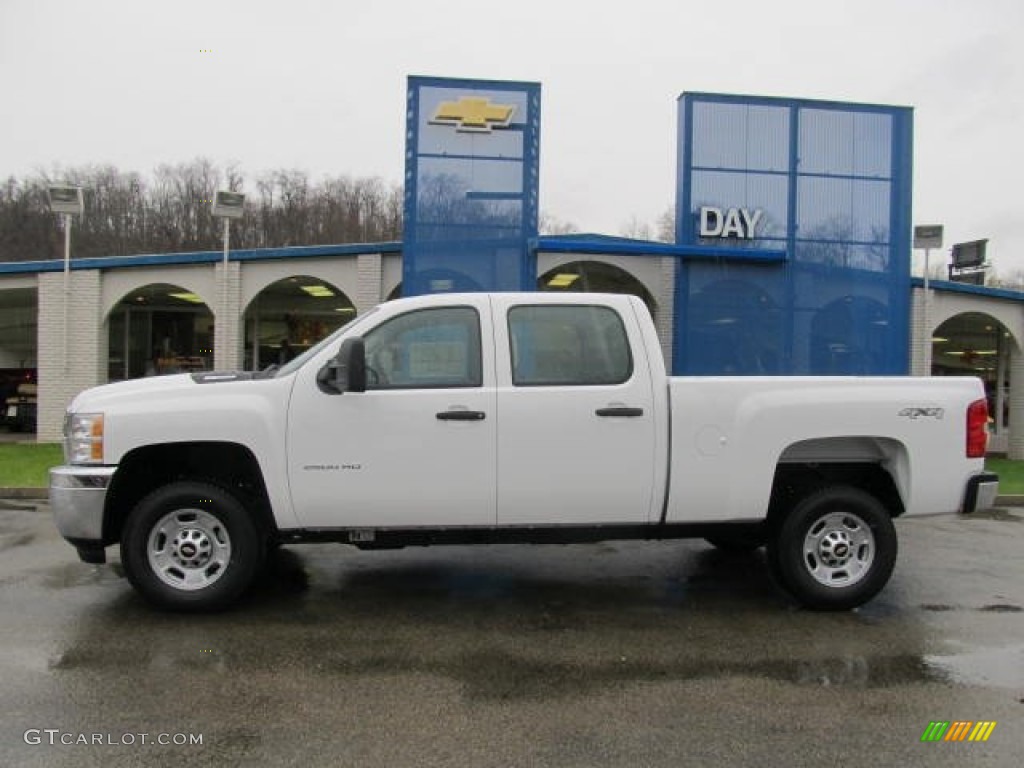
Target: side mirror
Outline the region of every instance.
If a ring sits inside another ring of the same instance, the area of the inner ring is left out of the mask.
[[[329,394],[340,394],[346,392],[366,392],[366,375],[365,346],[362,337],[350,337],[341,344],[337,355],[328,362],[317,374],[317,383],[322,392]]]

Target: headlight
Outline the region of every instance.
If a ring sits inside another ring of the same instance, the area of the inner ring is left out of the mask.
[[[66,455],[68,464],[80,464],[103,463],[104,433],[104,419],[103,414],[97,413],[70,413],[66,437]]]

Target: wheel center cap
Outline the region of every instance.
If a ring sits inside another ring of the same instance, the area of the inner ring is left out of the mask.
[[[853,554],[853,548],[847,536],[840,532],[832,532],[821,540],[819,547],[819,554],[823,562],[832,568],[844,567]]]
[[[173,554],[178,563],[184,567],[194,568],[203,567],[210,559],[212,555],[212,548],[210,538],[202,529],[189,528],[180,531],[174,540]]]

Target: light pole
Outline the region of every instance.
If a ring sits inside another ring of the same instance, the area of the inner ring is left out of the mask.
[[[64,272],[63,289],[64,293],[63,310],[63,357],[65,374],[69,369],[69,314],[70,292],[70,247],[72,216],[82,214],[84,210],[83,193],[81,187],[67,186],[51,186],[47,189],[49,206],[52,212],[61,214],[63,218],[64,232]]]
[[[245,195],[241,193],[228,191],[217,191],[213,203],[212,212],[215,217],[222,218],[223,222],[222,288],[219,330],[215,332],[215,345],[221,349],[226,351],[228,312],[228,276],[230,223],[231,219],[241,218],[244,214],[244,207]],[[224,359],[223,353],[219,356]]]

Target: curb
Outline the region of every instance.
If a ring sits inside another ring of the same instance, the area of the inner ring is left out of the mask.
[[[8,488],[0,487],[0,498],[19,500],[46,500],[50,497],[48,488]]]
[[[998,496],[993,506],[1000,507],[1019,507],[1024,506],[1024,495],[1007,495],[1003,496]]]

